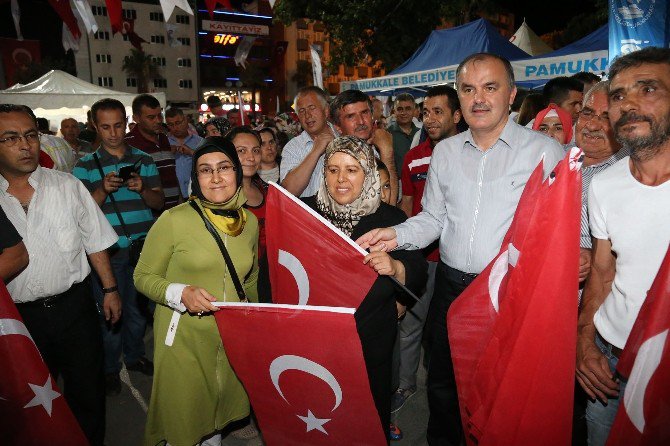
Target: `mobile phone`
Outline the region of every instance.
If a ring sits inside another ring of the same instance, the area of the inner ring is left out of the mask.
[[[130,179],[133,172],[137,173],[139,170],[139,165],[140,160],[134,163],[136,164],[124,166],[120,168],[118,174],[117,174],[124,182]]]

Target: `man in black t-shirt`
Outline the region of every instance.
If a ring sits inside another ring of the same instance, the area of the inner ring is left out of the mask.
[[[29,260],[28,253],[21,237],[7,217],[3,209],[0,206],[0,227],[4,229],[0,233],[0,278],[5,282],[9,282],[15,275],[26,267]]]

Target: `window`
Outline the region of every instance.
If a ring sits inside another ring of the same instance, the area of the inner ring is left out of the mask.
[[[183,45],[186,46],[190,46],[190,38],[189,38],[180,37],[176,39]]]
[[[92,6],[92,11],[93,15],[100,16],[107,16],[107,8],[104,6]]]
[[[167,81],[166,79],[158,78],[159,79],[154,79],[153,82],[155,88],[167,88]]]
[[[94,34],[94,38],[97,40],[108,40],[110,39],[110,35],[108,31],[99,31]]]
[[[166,58],[164,57],[152,57],[152,61],[157,65],[160,66],[166,66]]]
[[[122,14],[124,18],[129,19],[137,19],[137,14],[136,10],[132,9],[122,9]]]
[[[159,12],[150,12],[150,21],[154,21],[163,22],[165,21],[164,18],[163,14]]]
[[[192,89],[193,87],[192,80],[188,79],[180,79],[179,82],[179,88],[186,89]]]
[[[98,82],[99,86],[109,87],[113,87],[113,81],[112,77],[98,77]]]
[[[153,43],[160,44],[165,44],[165,36],[161,35],[152,35],[150,40],[152,44]]]
[[[177,62],[178,67],[190,67],[192,66],[191,59],[189,58],[179,58],[178,57]]]
[[[179,24],[188,24],[190,23],[190,19],[188,15],[176,15],[176,22]]]
[[[107,54],[96,54],[96,62],[99,63],[111,63],[111,55]]]
[[[137,87],[137,79],[135,78],[126,78],[127,87]]]

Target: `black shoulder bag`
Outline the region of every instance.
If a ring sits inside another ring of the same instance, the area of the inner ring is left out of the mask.
[[[130,243],[129,248],[129,264],[133,267],[137,265],[146,237],[143,236],[133,240],[128,231],[122,216],[118,209],[113,193],[108,194],[108,195],[121,225],[123,233]],[[98,156],[94,151],[93,156],[101,176],[101,180],[104,182],[105,175]]]
[[[213,237],[216,242],[225,261],[227,267],[231,275],[238,297],[241,302],[248,302],[247,298],[232,261],[223,241],[212,224],[205,216],[202,211],[194,201],[190,199],[189,203],[192,208],[196,211],[203,221],[207,229]]]

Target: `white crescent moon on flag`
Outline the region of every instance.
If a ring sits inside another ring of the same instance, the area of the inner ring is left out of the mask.
[[[29,332],[25,326],[20,320],[7,318],[5,319],[0,319],[0,336],[15,335],[19,335],[27,337],[33,344],[37,348]]]
[[[279,379],[282,373],[289,370],[295,370],[304,372],[316,377],[325,382],[331,389],[335,397],[335,403],[331,412],[335,410],[341,404],[343,393],[340,385],[332,373],[320,364],[300,356],[290,355],[282,355],[273,360],[269,367],[269,371],[272,382],[277,391],[284,400],[288,403],[288,401],[284,395],[279,384]]]
[[[278,263],[290,271],[294,278],[297,284],[299,297],[298,301],[298,305],[307,305],[309,297],[310,286],[309,283],[309,279],[305,269],[299,260],[289,252],[280,249],[278,253]]]
[[[496,312],[499,312],[499,291],[502,281],[507,273],[509,261],[509,250],[505,250],[496,260],[490,272],[488,284],[489,286],[489,294],[491,302]]]
[[[644,430],[645,425],[644,412],[644,400],[647,387],[653,375],[660,363],[669,329],[662,332],[648,339],[640,346],[629,378],[624,393],[624,406],[629,418],[633,424],[641,434]]]

